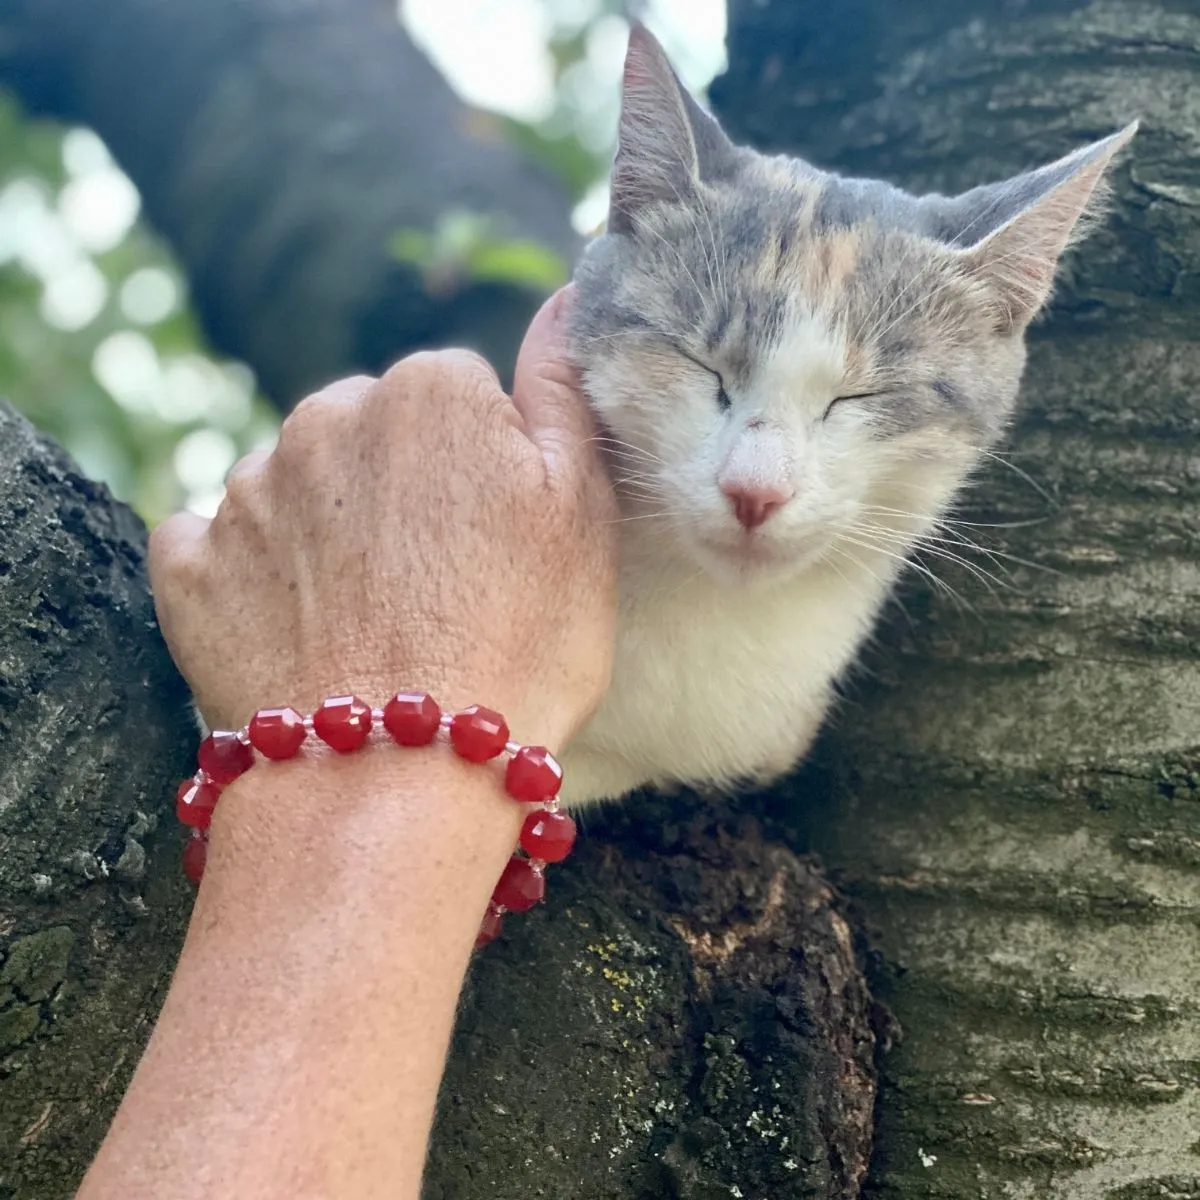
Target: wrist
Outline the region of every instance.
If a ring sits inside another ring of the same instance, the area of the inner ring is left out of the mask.
[[[512,739],[505,717],[479,705],[447,713],[426,693],[401,692],[377,709],[352,694],[328,697],[307,717],[291,708],[260,709],[242,730],[211,732],[198,748],[198,770],[177,792],[177,813],[192,832],[183,854],[184,870],[195,884],[207,873],[210,829],[217,806],[244,808],[247,778],[258,779],[248,822],[231,817],[225,845],[245,847],[246,861],[283,863],[289,883],[256,869],[255,877],[294,892],[316,864],[324,879],[338,878],[336,867],[355,872],[386,869],[397,861],[414,871],[414,852],[455,847],[467,872],[476,864],[486,875],[491,872],[496,831],[507,835],[510,853],[496,880],[475,945],[484,946],[498,935],[505,912],[523,912],[544,899],[546,866],[567,857],[575,840],[575,823],[556,802],[563,773],[553,756],[542,746],[524,746]],[[451,771],[440,787],[470,796],[485,778],[478,768],[502,764],[503,791],[516,806],[501,804],[491,821],[455,805],[453,812],[421,802],[431,782],[392,775],[401,762],[444,748],[454,753],[435,760]],[[361,773],[341,764],[363,762],[382,742],[403,748],[399,758]],[[331,833],[328,803],[332,795],[341,812]],[[328,764],[316,787],[306,779],[322,761]],[[231,786],[243,802],[220,800]],[[273,773],[276,792],[261,801]],[[273,764],[255,773],[250,770],[262,759]],[[460,901],[472,894],[455,886]]]
[[[172,986],[147,1051],[107,1144],[108,1171],[139,1172],[149,1160],[160,1165],[172,1184],[129,1194],[196,1196],[195,1162],[204,1158],[207,1195],[294,1195],[306,1190],[312,1175],[296,1177],[297,1161],[323,1173],[339,1195],[361,1195],[362,1143],[376,1147],[398,1194],[414,1194],[461,982],[492,884],[512,849],[522,810],[506,798],[496,776],[433,748],[402,754],[383,750],[345,757],[325,753],[253,769],[229,785],[211,827],[212,853]]]
[[[492,882],[513,851],[524,814],[505,794],[500,773],[461,760],[441,746],[399,750],[393,747],[375,747],[363,753],[342,756],[321,746],[290,761],[265,764],[244,774],[226,788],[213,819],[204,886],[223,875],[233,882],[243,877],[258,885],[269,876],[292,888],[321,889],[348,874],[372,876],[381,888],[420,859],[423,871],[455,888],[478,876],[483,911]]]

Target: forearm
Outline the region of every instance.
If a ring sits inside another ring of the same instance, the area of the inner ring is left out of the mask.
[[[516,840],[522,809],[505,798],[495,769],[464,764],[440,747],[425,751],[372,750],[344,759],[328,755],[257,767],[227,790],[218,809],[204,882],[172,987],[152,1039],[111,1131],[79,1195],[82,1200],[232,1196],[393,1198],[417,1195],[428,1132],[462,978],[488,897]]]

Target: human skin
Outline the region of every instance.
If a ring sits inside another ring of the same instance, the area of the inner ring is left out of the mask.
[[[616,605],[614,501],[563,346],[567,293],[558,293],[536,317],[520,354],[511,401],[483,361],[459,351],[414,355],[377,380],[340,381],[299,405],[285,422],[275,451],[244,459],[231,474],[226,499],[212,522],[184,513],[164,523],[151,537],[150,572],[163,633],[210,726],[237,728],[259,707],[287,703],[309,712],[325,695],[352,692],[377,705],[398,688],[428,689],[446,708],[480,702],[505,713],[515,739],[559,749],[591,715],[609,679]],[[142,1061],[79,1194],[79,1198],[416,1198],[457,999],[489,894],[515,844],[524,809],[504,796],[497,764],[465,764],[443,744],[416,750],[374,745],[347,757],[310,745],[294,761],[258,765],[225,790],[213,822],[206,870],[174,980]]]

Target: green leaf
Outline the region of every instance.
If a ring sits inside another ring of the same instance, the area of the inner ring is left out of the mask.
[[[495,220],[489,216],[459,209],[443,214],[433,232],[407,228],[396,231],[387,242],[392,256],[417,269],[427,290],[432,294],[451,292],[470,282],[497,282],[549,292],[565,283],[569,276],[568,264],[551,249],[530,239],[508,239],[494,235]]]
[[[567,264],[560,255],[535,241],[494,241],[477,248],[469,264],[469,274],[476,280],[506,283],[549,292],[565,284],[570,276]]]
[[[422,230],[410,228],[402,228],[393,233],[388,241],[387,248],[390,254],[399,261],[423,269],[429,265],[434,257],[434,240],[429,234]]]
[[[505,127],[514,145],[532,159],[551,171],[563,181],[573,201],[579,201],[604,174],[607,164],[586,148],[577,137],[569,136],[549,136],[534,126],[514,119],[505,119]]]

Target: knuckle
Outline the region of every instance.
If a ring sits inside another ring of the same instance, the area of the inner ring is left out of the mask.
[[[420,351],[406,357],[388,370],[381,381],[386,389],[398,388],[406,391],[436,385],[440,387],[461,388],[467,383],[500,391],[499,379],[492,367],[483,356],[472,350],[455,348],[433,351]]]
[[[163,596],[169,598],[180,586],[191,587],[204,575],[200,551],[195,537],[190,535],[191,514],[180,513],[167,519],[150,532],[148,541],[147,570],[152,590],[161,604]]]
[[[265,470],[270,459],[270,452],[265,450],[255,450],[245,455],[237,461],[227,474],[225,482],[226,495],[242,496],[247,492],[255,489],[261,484]]]
[[[321,393],[314,393],[305,397],[293,406],[284,419],[281,425],[281,437],[288,432],[318,419],[322,411],[327,407],[328,401]]]
[[[457,375],[467,377],[479,377],[499,389],[499,379],[492,365],[478,352],[468,349],[452,349],[444,352],[449,367]]]
[[[377,381],[376,377],[363,373],[359,373],[337,381],[325,390],[340,396],[355,396],[360,395],[371,388]]]
[[[157,591],[160,583],[167,575],[170,569],[172,549],[169,530],[166,529],[169,519],[151,531],[148,538],[146,566],[152,590]]]
[[[182,529],[188,519],[188,514],[180,512],[168,517],[151,530],[148,539],[148,559],[152,568],[162,568],[173,562],[179,557],[180,549],[183,544],[181,536]]]
[[[363,399],[379,382],[373,377],[365,374],[358,374],[334,381],[318,393],[319,398],[329,405],[347,406],[355,404]]]
[[[338,399],[335,393],[321,392],[309,396],[300,401],[285,418],[280,428],[276,453],[292,466],[310,458],[323,447],[329,447],[345,434],[347,425],[354,419],[355,408]]]

